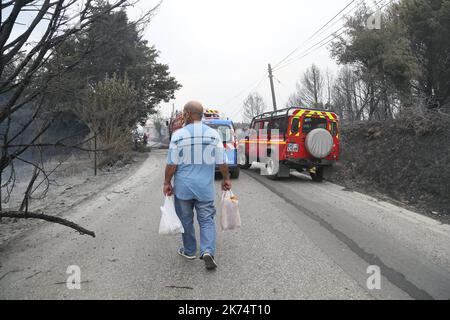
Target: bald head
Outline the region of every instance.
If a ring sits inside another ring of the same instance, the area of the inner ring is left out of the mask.
[[[201,103],[197,101],[189,101],[184,107],[184,112],[186,116],[187,123],[190,123],[194,121],[198,121],[202,119],[203,115],[203,107]]]

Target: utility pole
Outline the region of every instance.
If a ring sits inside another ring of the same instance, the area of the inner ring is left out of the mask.
[[[95,132],[94,141],[94,175],[97,176],[97,135]]]
[[[172,103],[172,110],[169,122],[167,126],[167,128],[169,136],[169,142],[170,142],[172,135],[171,129],[174,118],[175,112],[175,105],[176,104]]]
[[[273,106],[274,111],[277,111],[277,108],[275,94],[273,81],[273,77],[271,64],[268,64],[268,68],[270,83],[272,96]]]
[[[169,127],[172,123],[175,111],[175,105],[176,104],[172,103],[172,111],[170,116],[169,125]]]

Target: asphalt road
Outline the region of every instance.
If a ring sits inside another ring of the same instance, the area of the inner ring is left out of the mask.
[[[96,232],[96,239],[80,235],[59,225],[44,224],[0,251],[0,299],[262,299],[450,299],[450,227],[415,213],[355,192],[349,192],[338,186],[327,182],[321,184],[313,183],[308,177],[297,174],[280,181],[272,181],[260,176],[258,168],[251,169],[233,182],[233,192],[238,195],[243,226],[238,230],[218,233],[217,254],[218,270],[207,272],[201,260],[187,261],[177,255],[176,251],[180,244],[180,236],[158,236],[160,206],[163,201],[161,190],[165,155],[164,151],[155,151],[135,174],[76,207],[66,217]],[[81,289],[68,289],[66,283],[68,277],[67,268],[72,265],[79,266],[81,273]],[[368,289],[367,284],[369,266],[378,266],[381,272],[380,289]]]

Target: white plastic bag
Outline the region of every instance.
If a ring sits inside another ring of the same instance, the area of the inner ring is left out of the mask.
[[[175,209],[174,200],[174,196],[166,196],[164,204],[161,208],[160,206],[161,213],[161,217],[159,229],[159,234],[164,235],[173,235],[177,234],[184,233],[184,229],[181,222],[176,213]]]
[[[236,196],[231,191],[224,191],[222,195],[221,220],[220,218],[222,230],[230,230],[235,229],[241,226],[241,220],[238,205],[238,200]]]

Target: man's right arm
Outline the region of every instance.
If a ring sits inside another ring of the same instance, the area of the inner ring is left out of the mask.
[[[175,142],[174,142],[176,139],[176,135],[173,135],[171,140],[170,143],[167,158],[167,162],[165,170],[164,184],[163,188],[163,192],[165,196],[172,196],[173,194],[173,187],[171,183],[173,177],[177,169],[177,166],[179,162],[179,159],[177,153],[177,146]]]
[[[229,173],[228,165],[226,164],[222,164],[218,166],[223,178],[222,185],[222,190],[225,191],[230,190],[231,188],[231,181]]]
[[[165,174],[164,184],[163,188],[163,192],[165,196],[169,196],[173,195],[173,188],[171,182],[172,179],[176,171],[177,167],[176,165],[168,165],[170,164],[166,165]]]

